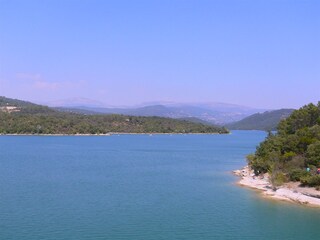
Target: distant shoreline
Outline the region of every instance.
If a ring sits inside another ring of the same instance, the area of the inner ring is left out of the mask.
[[[121,132],[117,133],[118,132],[111,132],[113,133],[101,134],[0,134],[0,136],[103,136],[122,135],[219,135],[232,134],[230,133],[125,133]]]
[[[275,190],[273,190],[272,186],[269,180],[268,173],[260,176],[255,176],[252,170],[247,166],[241,169],[233,171],[233,173],[242,178],[236,183],[240,185],[261,191],[262,195],[267,198],[295,203],[306,206],[315,207],[320,207],[320,192],[314,188],[308,187],[301,187],[299,182],[290,182],[283,185],[279,187]]]

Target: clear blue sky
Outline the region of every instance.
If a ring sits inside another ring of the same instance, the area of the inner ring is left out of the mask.
[[[307,103],[320,101],[320,0],[313,0],[181,0],[130,0],[126,1],[90,0],[22,0],[0,0],[0,95],[29,100],[44,101],[77,97],[83,97],[98,100],[113,105],[131,105],[143,102],[162,100],[180,102],[225,102],[265,108],[298,107]]]

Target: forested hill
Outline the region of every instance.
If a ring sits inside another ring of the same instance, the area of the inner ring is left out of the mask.
[[[224,128],[186,121],[167,118],[155,117],[146,117],[115,115],[93,115],[79,114],[67,112],[60,112],[45,106],[43,106],[23,101],[0,97],[0,134],[95,134],[118,133],[228,133],[228,131]]]
[[[248,156],[248,163],[254,170],[256,174],[269,172],[273,185],[280,185],[285,182],[290,181],[299,181],[304,185],[320,187],[320,174],[317,174],[317,170],[320,166],[320,101],[318,105],[310,104],[305,106],[300,109],[295,111],[287,118],[279,123],[276,134],[269,134],[265,141],[261,143],[254,154]]]
[[[46,106],[44,106],[21,100],[8,98],[1,96],[0,97],[0,111],[3,112],[18,112],[27,114],[44,113],[51,113],[55,112],[54,110]]]
[[[267,111],[268,112],[254,114],[241,120],[237,122],[226,125],[227,128],[235,130],[263,130],[267,131],[272,130],[276,130],[277,126],[282,119],[284,119],[290,115],[294,110],[295,109],[279,109],[281,110]]]

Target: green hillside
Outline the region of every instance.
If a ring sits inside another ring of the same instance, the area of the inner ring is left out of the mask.
[[[188,121],[157,117],[145,117],[118,115],[90,115],[67,112],[60,112],[45,106],[37,105],[32,103],[1,97],[0,104],[0,134],[104,134],[112,132],[127,133],[227,133],[227,129],[214,126],[210,126],[199,123],[193,123]]]
[[[2,96],[0,96],[0,110],[4,111],[9,107],[16,107],[15,112],[23,113],[27,114],[46,113],[51,113],[55,112],[54,110],[46,106],[44,106],[36,104],[29,102],[16,99],[7,98]]]
[[[196,123],[200,123],[205,125],[214,126],[216,125],[211,122],[206,121],[195,117],[185,117],[183,118],[178,118],[178,120],[182,120],[191,122]]]
[[[280,185],[287,181],[300,181],[303,185],[314,186],[320,186],[320,175],[316,173],[318,168],[320,167],[320,101],[317,106],[313,104],[306,105],[300,109],[295,111],[286,119],[281,121],[278,126],[276,134],[269,134],[265,141],[261,143],[254,154],[248,156],[248,163],[255,172],[256,174],[269,172],[273,185]]]
[[[295,109],[279,109],[281,110],[267,111],[268,112],[254,114],[241,120],[237,122],[226,125],[227,128],[235,130],[263,130],[267,131],[272,130],[276,130],[276,128],[279,123],[282,119],[284,119],[290,115],[294,110]]]

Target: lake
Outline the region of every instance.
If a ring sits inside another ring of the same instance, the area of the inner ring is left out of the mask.
[[[179,239],[183,240],[222,239],[319,239],[320,210],[292,204],[264,199],[255,191],[235,185],[237,178],[231,174],[231,170],[238,169],[246,164],[245,155],[254,152],[256,146],[265,138],[266,133],[258,131],[235,131],[228,135],[144,135],[78,136],[0,136],[0,240],[21,239],[44,240],[83,239],[142,240]]]

